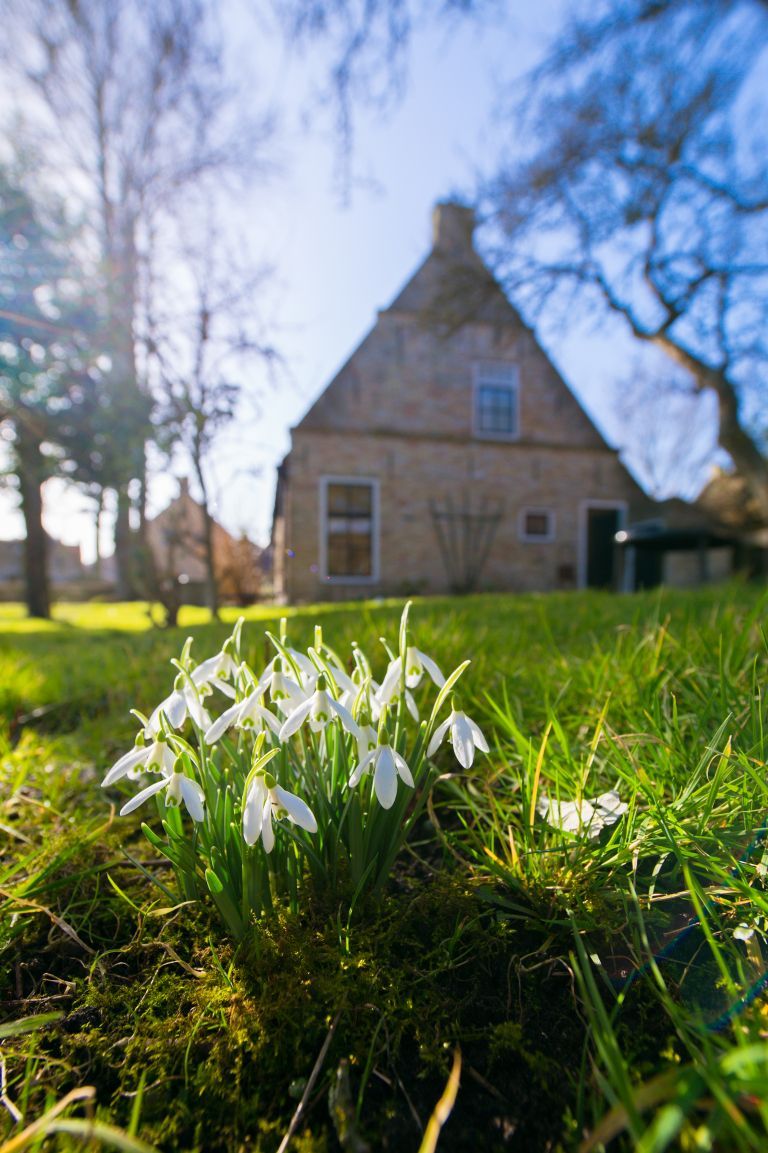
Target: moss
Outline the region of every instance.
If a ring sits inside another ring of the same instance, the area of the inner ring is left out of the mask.
[[[551,1056],[526,1030],[529,1011],[509,991],[518,935],[481,908],[461,880],[442,875],[437,879],[409,877],[384,904],[368,907],[346,935],[328,909],[312,920],[282,914],[258,924],[240,947],[215,939],[216,926],[202,909],[185,907],[169,919],[125,918],[120,939],[84,972],[81,957],[58,958],[72,990],[66,1017],[57,1031],[36,1040],[50,1058],[49,1073],[60,1068],[60,1082],[46,1084],[46,1091],[65,1092],[74,1082],[95,1084],[99,1102],[114,1124],[127,1125],[142,1076],[141,1137],[166,1150],[275,1150],[337,1014],[337,1028],[294,1146],[311,1153],[337,1148],[339,1140],[327,1094],[343,1066],[360,1139],[378,1150],[418,1147],[417,1115],[424,1125],[443,1090],[454,1046],[461,1042],[466,1070],[445,1148],[475,1151],[481,1132],[484,1150],[502,1149],[511,1125],[546,1141],[558,1131],[561,1100],[535,1126],[509,1103],[548,1092]],[[571,1013],[573,1040],[580,1036],[570,993],[561,983],[557,990],[561,1013]],[[43,1089],[32,1088],[30,1106],[43,1107]],[[521,1039],[514,1061],[510,1041]]]

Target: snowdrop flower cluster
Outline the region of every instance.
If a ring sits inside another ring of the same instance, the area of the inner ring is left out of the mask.
[[[106,789],[150,777],[119,811],[125,816],[156,797],[166,839],[145,824],[146,837],[173,863],[184,897],[210,894],[231,930],[240,936],[252,915],[267,912],[277,896],[294,904],[309,877],[316,886],[380,888],[424,803],[432,763],[447,742],[462,768],[471,769],[477,749],[487,754],[489,746],[478,725],[459,708],[452,690],[470,662],[464,661],[447,678],[433,659],[413,643],[408,622],[410,605],[405,605],[396,651],[384,643],[386,662],[380,681],[375,679],[371,662],[356,643],[345,662],[324,642],[321,629],[315,628],[314,643],[305,653],[289,646],[283,621],[279,636],[268,635],[274,654],[263,669],[254,670],[242,654],[242,620],[219,652],[197,663],[190,639],[176,662],[172,691],[146,716],[135,711],[140,726],[134,748],[121,755],[103,779]]]

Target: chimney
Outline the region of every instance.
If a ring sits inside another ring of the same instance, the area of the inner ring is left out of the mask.
[[[474,209],[454,201],[437,202],[433,210],[433,248],[443,254],[458,258],[474,253],[473,242],[473,235],[475,224]]]

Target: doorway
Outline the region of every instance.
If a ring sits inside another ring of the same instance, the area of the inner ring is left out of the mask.
[[[624,526],[626,515],[626,506],[623,502],[592,501],[583,503],[581,510],[580,587],[615,589],[618,576],[615,535]]]

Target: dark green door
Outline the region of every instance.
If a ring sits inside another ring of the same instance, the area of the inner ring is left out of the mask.
[[[621,510],[617,508],[589,507],[587,511],[587,562],[586,583],[589,588],[613,588],[615,584],[615,549],[614,538],[621,526]]]

